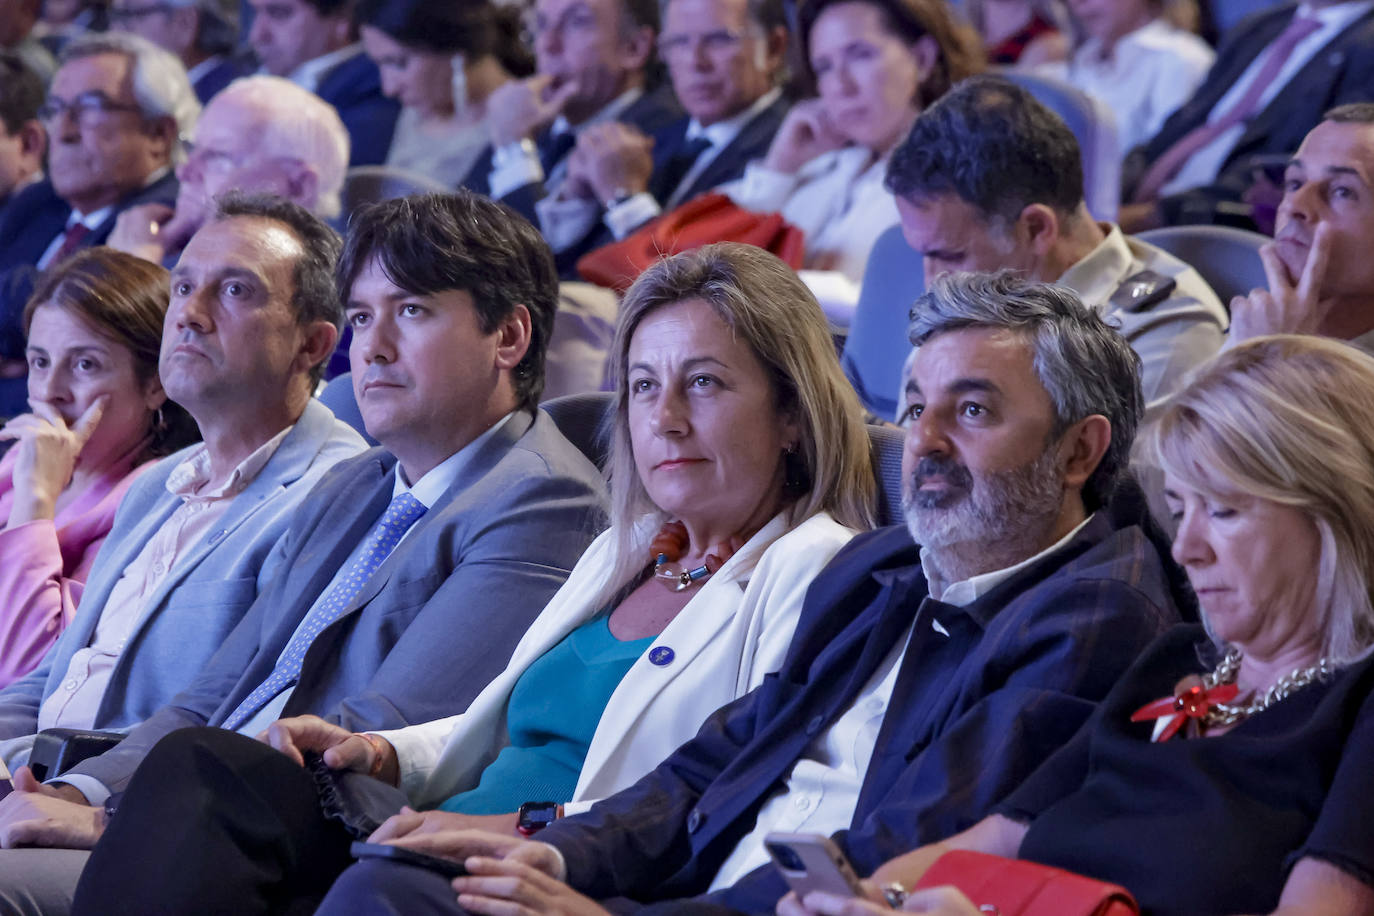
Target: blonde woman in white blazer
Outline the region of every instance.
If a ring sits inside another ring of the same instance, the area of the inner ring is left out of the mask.
[[[750,690],[783,661],[809,582],[857,529],[871,527],[876,492],[859,402],[840,370],[822,310],[792,270],[759,248],[727,242],[667,259],[645,271],[623,302],[614,350],[618,381],[609,464],[613,527],[596,540],[516,649],[508,667],[460,715],[388,733],[355,735],[313,717],[281,720],[265,736],[283,754],[239,743],[209,784],[188,772],[176,788],[137,800],[157,808],[172,794],[213,792],[227,800],[253,796],[273,811],[309,811],[305,821],[324,820],[313,782],[295,769],[304,751],[317,751],[355,787],[361,779],[375,821],[409,806],[432,810],[394,814],[373,836],[377,839],[479,825],[515,831],[515,812],[524,802],[557,802],[575,809],[631,784],[692,735],[715,709]],[[227,814],[201,818],[197,840],[227,867],[198,877],[195,891],[238,902],[271,899],[303,909],[320,894],[318,879],[341,873],[351,864],[347,842],[321,842],[319,831],[283,817],[269,842],[234,829],[233,803],[208,806]],[[615,654],[611,666],[582,651],[593,637]],[[556,786],[558,797],[517,795],[530,786]]]
[[[601,715],[567,813],[585,810],[593,802],[630,785],[693,735],[712,711],[751,690],[782,663],[809,581],[854,534],[821,511],[792,528],[783,514],[775,516],[707,581],[620,681]],[[615,532],[607,531],[593,543],[567,581],[516,648],[508,668],[483,691],[463,714],[405,729],[377,733],[394,746],[400,768],[400,787],[418,809],[437,806],[460,788],[475,785],[483,770],[507,741],[505,717],[510,691],[526,668],[578,626],[604,611],[598,599],[613,561]],[[654,649],[667,647],[675,654],[671,664],[660,666],[649,661]],[[646,546],[659,525],[655,524],[638,539]]]

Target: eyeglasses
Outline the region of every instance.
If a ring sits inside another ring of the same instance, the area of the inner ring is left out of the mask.
[[[171,12],[173,8],[170,4],[158,3],[144,6],[120,9],[110,9],[107,14],[110,23],[117,28],[120,24],[124,24],[133,20],[142,19],[155,14]]]
[[[142,113],[142,109],[137,104],[121,103],[115,101],[99,90],[89,90],[79,94],[69,101],[56,96],[49,96],[37,112],[39,119],[45,122],[52,122],[57,120],[70,111],[79,120],[104,116],[111,113],[123,111]]]
[[[721,29],[695,35],[687,34],[664,34],[659,38],[657,46],[660,57],[666,60],[687,58],[694,54],[698,46],[707,54],[714,57],[722,57],[735,53],[741,44],[751,33],[743,31]]]

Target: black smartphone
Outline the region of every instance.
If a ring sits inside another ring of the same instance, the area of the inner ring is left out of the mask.
[[[426,854],[403,847],[393,845],[355,841],[350,845],[350,853],[359,859],[367,857],[385,858],[425,868],[439,873],[448,878],[466,876],[467,872],[463,864],[455,861]]]
[[[764,844],[774,863],[790,887],[800,898],[813,891],[822,891],[843,897],[862,896],[859,878],[839,848],[826,836],[819,834],[796,834],[772,832],[765,836]]]

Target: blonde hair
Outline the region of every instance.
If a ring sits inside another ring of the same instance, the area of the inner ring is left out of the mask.
[[[1329,339],[1304,336],[1270,336],[1246,341],[1208,363],[1165,406],[1143,440],[1166,473],[1209,497],[1223,499],[1241,494],[1298,509],[1310,517],[1321,537],[1316,602],[1324,637],[1323,653],[1339,666],[1358,660],[1374,650],[1374,603],[1370,591],[1374,576],[1374,359],[1353,347]]]
[[[612,352],[616,396],[608,464],[613,520],[619,535],[608,595],[629,580],[647,562],[647,541],[669,517],[651,501],[635,468],[628,416],[627,368],[630,343],[640,321],[659,308],[689,300],[705,301],[751,350],[772,379],[778,411],[793,416],[800,432],[796,450],[788,458],[788,476],[797,483],[788,493],[794,497],[785,511],[790,528],[820,511],[827,511],[840,523],[859,530],[874,527],[876,491],[867,437],[857,396],[839,366],[827,321],[813,294],[781,260],[757,247],[735,243],[718,243],[664,259],[645,270],[629,290],[622,304]]]

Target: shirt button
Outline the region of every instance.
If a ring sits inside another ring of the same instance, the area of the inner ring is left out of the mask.
[[[794,804],[797,809],[801,811],[807,811],[811,806],[811,801],[809,797],[805,796],[799,796],[794,800]]]
[[[885,704],[880,698],[872,698],[869,703],[869,709],[872,714],[876,714],[881,713],[884,709]]]
[[[698,831],[702,825],[704,817],[700,811],[694,809],[689,815],[687,822],[687,829],[689,833],[694,833]]]
[[[154,573],[159,576],[163,575],[165,572],[165,567],[163,563],[159,562],[154,565]]]
[[[77,688],[78,684],[77,680],[73,678],[74,679],[70,679],[64,683],[64,688],[69,691],[73,691]]]
[[[814,736],[820,731],[824,724],[824,716],[818,715],[808,722],[805,731],[808,736]]]

